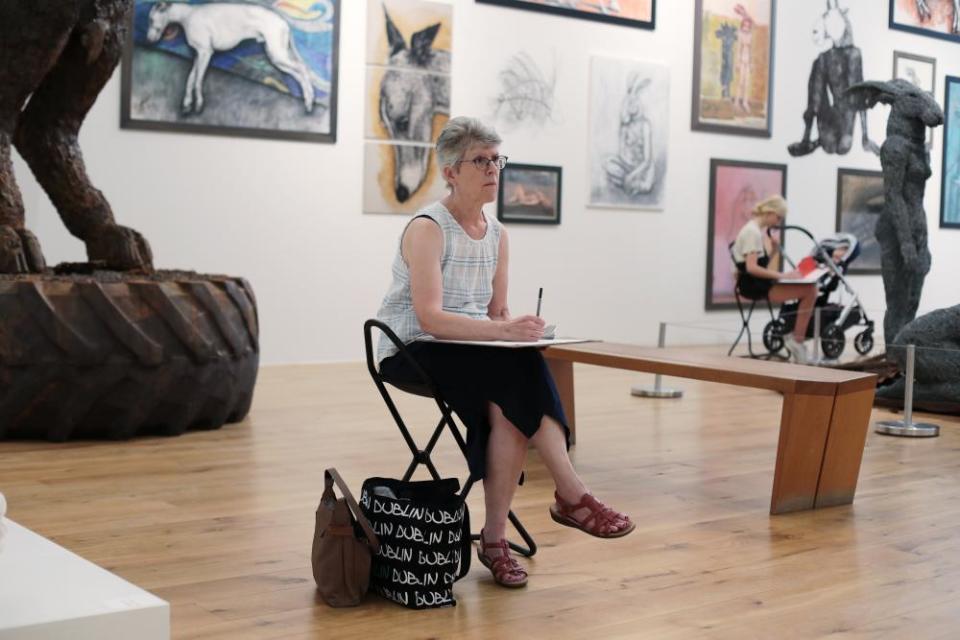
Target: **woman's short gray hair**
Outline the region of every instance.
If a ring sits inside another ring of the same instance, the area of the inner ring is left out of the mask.
[[[484,124],[480,120],[471,117],[459,116],[449,120],[439,135],[436,146],[436,150],[440,167],[454,166],[457,161],[462,159],[464,155],[471,146],[478,144],[486,146],[498,145],[503,141],[494,129]]]

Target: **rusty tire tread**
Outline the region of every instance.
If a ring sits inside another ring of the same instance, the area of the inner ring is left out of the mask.
[[[37,438],[60,441],[72,438],[103,438],[120,439],[149,434],[177,435],[189,429],[215,429],[227,422],[241,421],[249,409],[259,361],[255,304],[248,283],[236,279],[146,280],[105,285],[87,282],[66,283],[34,275],[29,282],[0,281],[0,438]]]

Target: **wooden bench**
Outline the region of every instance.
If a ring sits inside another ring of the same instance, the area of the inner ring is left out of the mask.
[[[573,363],[581,363],[777,391],[783,395],[779,440],[775,464],[770,513],[776,514],[846,504],[853,502],[876,385],[876,375],[870,374],[714,355],[686,349],[661,349],[602,342],[552,346],[543,351],[555,379],[574,442],[576,432]]]

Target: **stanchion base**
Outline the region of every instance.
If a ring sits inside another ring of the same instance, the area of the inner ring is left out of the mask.
[[[875,433],[905,437],[937,437],[939,434],[939,425],[928,423],[912,423],[908,424],[901,420],[891,420],[887,421],[878,421],[876,424]]]
[[[633,386],[631,389],[631,395],[635,396],[653,398],[680,398],[683,394],[682,390],[659,388],[653,387]]]

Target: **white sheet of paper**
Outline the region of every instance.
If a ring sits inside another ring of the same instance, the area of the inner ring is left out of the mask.
[[[531,347],[540,348],[564,344],[591,342],[596,340],[581,338],[556,338],[550,339],[544,338],[537,341],[499,341],[455,340],[443,340],[434,338],[431,336],[424,336],[416,339],[418,341],[481,346],[488,346],[504,348],[524,348]]]

